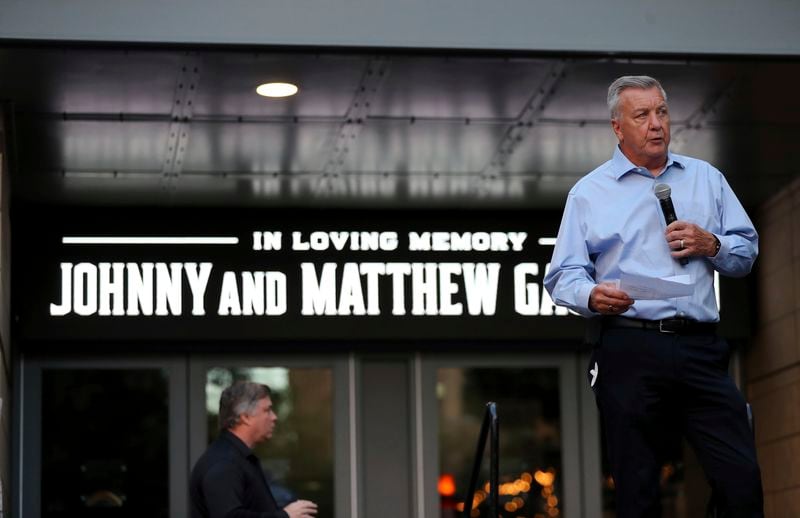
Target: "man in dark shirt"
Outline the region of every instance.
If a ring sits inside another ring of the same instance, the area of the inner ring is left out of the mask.
[[[225,389],[220,397],[219,421],[220,435],[199,459],[192,470],[190,488],[192,518],[315,518],[317,511],[316,503],[304,500],[298,500],[281,509],[277,505],[258,460],[251,450],[255,445],[271,438],[277,419],[272,407],[271,391],[266,385],[249,382],[239,382]]]

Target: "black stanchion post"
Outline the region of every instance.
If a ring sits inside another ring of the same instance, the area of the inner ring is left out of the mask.
[[[490,455],[490,477],[492,517],[494,518],[499,516],[499,423],[499,419],[496,410],[496,406],[493,402],[487,410],[491,415],[491,427],[490,436],[491,440]]]
[[[498,517],[499,503],[498,491],[499,469],[499,423],[495,402],[488,402],[486,407],[477,444],[476,453],[467,493],[465,497],[462,518],[470,518],[482,459],[486,443],[487,435],[491,435],[490,454],[490,506],[494,518]]]

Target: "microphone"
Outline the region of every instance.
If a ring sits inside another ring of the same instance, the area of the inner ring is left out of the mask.
[[[659,201],[667,225],[668,225],[677,220],[674,207],[671,198],[671,189],[669,185],[661,183],[656,185],[654,188],[654,192]],[[684,257],[679,259],[681,266],[686,266],[688,263],[688,257]]]

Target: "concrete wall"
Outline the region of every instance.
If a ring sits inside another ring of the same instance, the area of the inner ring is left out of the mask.
[[[800,516],[800,178],[774,197],[761,208],[758,218],[761,241],[761,251],[758,269],[759,322],[753,346],[746,357],[745,365],[749,398],[753,406],[756,420],[756,438],[762,470],[766,502],[766,515],[772,518],[795,517]]]
[[[800,2],[789,0],[673,0],[669,2],[654,0],[557,0],[173,0],[110,1],[106,0],[0,0],[0,38],[102,41],[394,47],[572,51],[799,55],[800,47]]]

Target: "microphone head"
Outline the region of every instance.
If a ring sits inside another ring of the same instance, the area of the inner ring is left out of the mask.
[[[671,197],[671,190],[670,186],[666,184],[661,183],[654,186],[654,193],[656,197],[660,200],[665,200]]]

